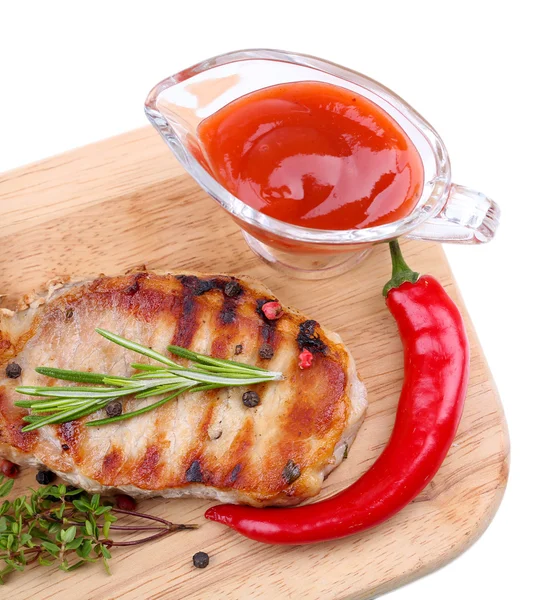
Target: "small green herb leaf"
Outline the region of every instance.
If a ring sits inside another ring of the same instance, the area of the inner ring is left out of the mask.
[[[78,538],[66,543],[66,550],[76,550],[83,542],[83,538]]]
[[[88,520],[85,522],[85,526],[86,532],[89,536],[93,536],[93,527],[92,523]]]
[[[0,476],[0,497],[6,496],[11,490],[14,484],[14,480],[9,478],[4,482],[3,483],[4,477],[5,476],[1,475]]]
[[[72,526],[66,530],[66,537],[65,539],[66,545],[73,541],[75,537],[77,530],[76,526]]]
[[[42,545],[51,555],[56,556],[57,556],[60,550],[60,548],[55,544],[51,542],[47,541],[42,541]]]

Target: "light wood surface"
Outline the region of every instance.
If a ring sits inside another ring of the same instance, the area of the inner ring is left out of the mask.
[[[260,262],[247,248],[236,225],[184,172],[155,132],[147,128],[116,137],[0,176],[0,294],[6,295],[1,306],[8,307],[55,275],[116,274],[139,264],[158,269],[248,274],[265,282],[285,304],[292,305],[339,333],[353,353],[369,393],[370,407],[349,457],[326,481],[322,498],[348,485],[371,465],[387,441],[392,426],[403,375],[402,350],[394,322],[386,308],[380,292],[390,270],[386,247],[378,247],[360,267],[332,281],[306,282],[289,280]],[[71,597],[105,599],[248,599],[253,598],[370,599],[441,567],[469,547],[486,529],[502,498],[508,474],[509,444],[504,416],[494,384],[470,321],[466,318],[472,349],[470,385],[464,414],[455,443],[439,473],[416,501],[388,522],[371,531],[335,542],[303,547],[273,547],[246,540],[225,527],[205,521],[202,513],[212,502],[197,500],[150,500],[141,502],[141,509],[176,521],[202,523],[200,530],[178,534],[142,547],[114,551],[111,578],[96,564],[68,574],[40,567],[12,576],[1,597],[38,600]],[[404,243],[405,258],[414,269],[436,275],[464,310],[441,246],[427,243]],[[211,556],[210,566],[202,571],[192,567],[191,556],[201,549]],[[13,493],[21,493],[36,482],[30,469],[19,476]]]

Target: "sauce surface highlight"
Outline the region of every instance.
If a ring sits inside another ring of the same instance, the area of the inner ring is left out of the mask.
[[[214,177],[229,191],[250,206],[267,215],[285,222],[305,227],[332,230],[366,228],[398,220],[408,215],[417,203],[423,187],[423,167],[417,149],[399,125],[383,110],[370,100],[347,89],[325,83],[308,81],[277,85],[253,92],[230,103],[200,123],[198,131],[206,159]]]

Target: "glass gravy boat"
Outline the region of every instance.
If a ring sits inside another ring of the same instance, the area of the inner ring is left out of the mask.
[[[267,263],[297,278],[320,279],[341,274],[360,262],[369,252],[373,245],[402,236],[417,239],[472,244],[488,242],[494,235],[499,223],[500,208],[482,193],[451,183],[450,162],[444,144],[434,129],[414,110],[396,94],[370,78],[330,62],[310,56],[268,49],[254,49],[228,53],[209,59],[167,78],[154,87],[148,95],[145,106],[147,116],[182,165],[203,189],[223,207],[239,225],[250,248]],[[198,125],[204,119],[239,97],[259,89],[282,83],[297,81],[317,81],[331,83],[354,91],[368,98],[385,110],[403,129],[415,145],[421,157],[424,171],[423,191],[413,211],[403,219],[371,228],[342,230],[321,230],[291,225],[268,216],[248,206],[218,183],[212,175],[197,134]]]

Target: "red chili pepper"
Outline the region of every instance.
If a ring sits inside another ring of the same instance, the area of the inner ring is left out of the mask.
[[[205,518],[225,524],[251,539],[273,544],[305,544],[340,538],[368,529],[388,519],[401,510],[419,494],[435,475],[452,444],[461,416],[468,383],[469,348],[462,317],[457,308],[438,281],[429,276],[420,277],[408,267],[402,257],[398,243],[394,241],[390,245],[394,275],[384,289],[387,306],[396,320],[404,347],[405,376],[392,435],[385,449],[368,471],[356,482],[335,496],[320,502],[292,509],[276,508],[264,509],[224,504],[207,509]]]

